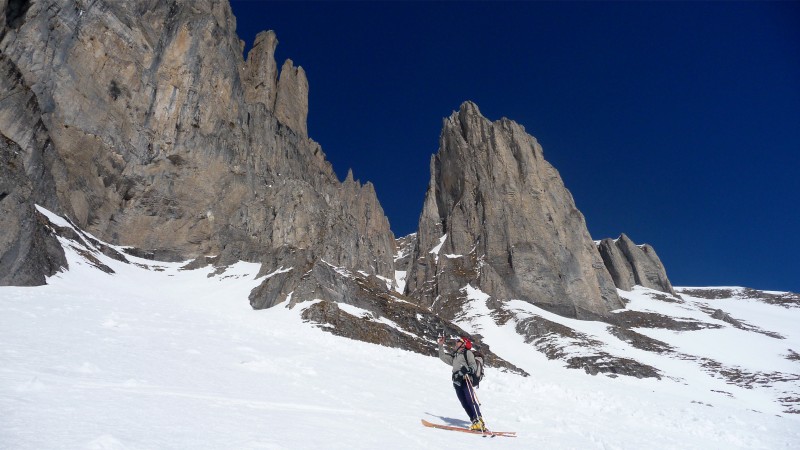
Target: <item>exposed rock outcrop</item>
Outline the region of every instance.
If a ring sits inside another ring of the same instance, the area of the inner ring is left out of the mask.
[[[301,308],[303,318],[336,335],[433,355],[438,334],[472,334],[491,366],[525,374],[482,343],[482,325],[516,322],[513,328],[533,349],[593,374],[662,377],[660,370],[615,352],[597,338],[561,323],[515,298],[565,316],[606,321],[610,334],[640,350],[696,361],[707,371],[742,386],[799,380],[796,374],[748,371],[684,353],[637,331],[649,328],[689,331],[720,329],[729,326],[783,340],[783,335],[748,324],[717,308],[696,307],[716,320],[668,316],[647,310],[625,310],[616,288],[630,291],[636,284],[663,292],[647,292],[651,299],[684,307],[693,302],[678,299],[652,246],[637,246],[626,236],[593,244],[583,218],[555,168],[544,160],[542,147],[521,126],[507,119],[491,122],[469,101],[444,121],[439,152],[430,159],[431,178],[417,233],[395,241],[372,184],[357,181],[351,172],[340,182],[320,146],[308,137],[308,81],[304,70],[288,59],[279,71],[274,57],[278,40],[271,30],[259,34],[246,60],[227,1],[0,0],[0,284],[37,285],[67,264],[62,246],[99,270],[112,274],[117,265],[101,255],[154,270],[131,257],[193,261],[182,266],[187,270],[216,265],[210,276],[224,274],[227,265],[243,260],[261,263],[261,284],[250,292],[250,304],[255,310],[282,305]],[[687,295],[755,298],[787,308],[800,307],[798,294],[703,288],[682,291]],[[69,220],[50,222],[37,203]],[[789,360],[798,360],[797,352],[787,348]],[[796,395],[781,400],[796,405]]]
[[[481,115],[475,103],[466,102],[444,122],[439,151],[431,160],[431,178],[419,224],[417,241],[408,276],[407,294],[438,311],[451,309],[446,305],[463,301],[463,289],[468,283],[497,299],[521,299],[566,316],[585,318],[604,316],[611,310],[623,307],[613,282],[591,240],[584,219],[555,169],[544,159],[541,145],[519,125],[507,119],[491,122]]]
[[[31,286],[44,284],[46,276],[52,275],[67,265],[64,253],[54,234],[47,227],[47,221],[35,208],[33,197],[33,188],[24,171],[21,149],[12,141],[0,134],[0,231],[0,286],[11,285]]]
[[[705,299],[735,298],[748,299],[752,299],[769,304],[781,306],[788,309],[793,308],[800,308],[800,294],[788,292],[777,292],[757,290],[751,288],[738,287],[734,288],[681,288],[679,292],[688,296]]]
[[[259,33],[256,37],[253,46],[248,54],[244,72],[245,96],[246,103],[263,103],[270,111],[274,111],[277,89],[278,70],[274,56],[278,41],[275,33],[271,30]]]
[[[630,291],[634,285],[638,285],[668,293],[677,296],[668,278],[664,267],[652,246],[645,244],[639,247],[623,233],[618,239],[604,239],[598,244],[598,249],[603,260],[616,285],[620,289]]]
[[[533,345],[550,359],[561,359],[565,361],[568,368],[583,369],[587,374],[596,375],[600,373],[607,374],[611,376],[622,375],[640,378],[661,378],[662,374],[658,369],[630,358],[615,357],[604,351],[602,343],[593,339],[586,335],[563,325],[550,321],[538,316],[534,316],[517,322],[516,331],[522,335],[526,343]],[[570,355],[565,351],[565,347],[576,346],[584,347],[585,355]]]
[[[302,267],[320,260],[392,279],[394,239],[372,186],[352,179],[339,182],[319,145],[307,137],[308,83],[303,70],[287,60],[279,76],[274,58],[277,40],[273,32],[260,33],[245,62],[229,3],[207,0],[187,2],[46,0],[37,2],[1,2],[0,16],[9,19],[0,34],[0,132],[21,147],[23,167],[32,186],[33,201],[70,218],[79,227],[108,242],[133,246],[142,253],[173,260],[216,255],[220,266],[239,260],[262,261],[265,273],[284,267]],[[264,299],[264,304],[273,304],[295,288],[287,285],[279,297]]]
[[[304,310],[303,318],[322,325],[325,330],[341,336],[391,347],[396,347],[432,356],[437,354],[436,338],[439,334],[460,336],[469,335],[465,331],[438,316],[427,309],[416,305],[410,299],[396,293],[387,292],[385,280],[367,276],[321,262],[303,275],[303,281],[299,290],[308,289],[315,290],[314,298],[322,300]],[[476,342],[484,353],[488,365],[520,374],[528,374],[493,353],[489,347],[477,338]],[[337,286],[329,290],[328,286]]]
[[[277,93],[275,107],[275,114],[278,120],[288,126],[300,135],[307,136],[308,94],[309,90],[308,83],[305,73],[302,67],[294,67],[292,60],[286,60],[282,67],[277,87]]]
[[[403,270],[407,268],[411,261],[411,257],[413,256],[414,246],[416,242],[417,234],[413,232],[412,234],[396,239],[396,244],[395,265],[398,270]]]
[[[307,124],[309,87],[305,72],[301,67],[294,67],[292,60],[287,59],[284,63],[279,74],[274,56],[278,41],[274,31],[263,31],[257,35],[253,46],[248,55],[243,76],[245,91],[245,102],[250,103],[260,103],[266,106],[269,111],[273,112],[277,119],[297,133],[302,136],[307,136]]]
[[[569,317],[599,318],[622,306],[613,281],[591,240],[583,218],[556,170],[544,160],[541,146],[519,125],[507,119],[490,123],[470,101],[444,121],[439,153],[431,159],[431,179],[416,235],[409,239],[407,256],[397,256],[395,240],[371,183],[361,183],[350,173],[340,182],[320,146],[308,137],[307,122],[309,89],[305,71],[287,59],[279,71],[274,56],[278,42],[274,32],[260,32],[245,61],[229,3],[210,0],[186,2],[45,0],[0,2],[0,17],[4,18],[0,42],[0,133],[8,138],[4,150],[14,165],[10,190],[25,206],[8,215],[31,225],[37,203],[70,219],[76,226],[107,242],[136,247],[135,254],[173,260],[197,258],[202,265],[210,254],[218,267],[242,260],[261,262],[264,282],[249,295],[254,309],[317,299],[364,308],[395,294],[395,256],[408,272],[408,299],[449,321],[463,308],[468,284],[490,295],[495,302],[518,298]],[[0,245],[12,282],[39,270],[25,282],[40,283],[58,264],[58,258],[23,270],[24,254],[12,248],[28,239],[35,254],[45,255],[36,226],[19,229]],[[634,280],[651,278],[654,253],[645,263],[631,264]],[[354,282],[340,272],[356,274]]]
[[[614,283],[617,288],[628,291],[632,290],[636,282],[630,265],[624,255],[612,239],[604,239],[598,243],[598,249],[607,269],[612,277]]]
[[[168,249],[177,257],[208,252],[218,247],[206,214],[225,197],[217,190],[230,183],[224,160],[233,158],[235,140],[242,141],[243,134],[234,126],[244,112],[234,93],[241,90],[236,62],[230,53],[240,47],[233,31],[233,18],[227,5],[201,1],[190,5],[178,3],[33,1],[17,28],[6,32],[0,44],[1,53],[17,66],[23,85],[35,87],[31,101],[39,111],[55,158],[63,167],[44,167],[45,174],[54,178],[55,193],[48,208],[68,215],[80,226],[99,236],[138,247]],[[29,150],[17,133],[5,133],[12,128],[8,120],[1,121],[0,130]],[[34,117],[20,127],[32,128]]]

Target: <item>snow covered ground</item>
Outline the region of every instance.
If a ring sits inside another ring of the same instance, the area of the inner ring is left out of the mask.
[[[300,320],[301,310],[309,304],[252,311],[247,296],[257,284],[258,265],[240,263],[215,276],[213,268],[178,270],[183,264],[161,263],[128,257],[139,266],[97,256],[117,273],[102,273],[67,246],[70,271],[51,278],[47,287],[0,287],[0,449],[346,449],[475,448],[619,449],[800,448],[800,416],[783,413],[769,390],[736,388],[701,371],[695,362],[670,359],[632,348],[607,334],[604,324],[567,320],[518,301],[510,305],[521,315],[538,314],[601,338],[614,352],[637,356],[669,375],[661,380],[586,375],[583,371],[566,369],[561,361],[552,361],[523,342],[510,323],[499,328],[481,312],[480,291],[472,292],[475,314],[463,319],[463,325],[481,332],[494,351],[533,375],[526,378],[489,369],[478,393],[487,423],[493,429],[518,432],[518,438],[487,438],[421,427],[420,419],[463,426],[466,418],[451,387],[448,367],[438,359],[337,337]],[[737,318],[786,336],[783,341],[729,327],[685,333],[656,330],[639,330],[690,353],[707,353],[726,363],[798,374],[800,362],[785,359],[785,347],[800,351],[799,311],[754,301],[714,300]],[[686,314],[696,313],[634,291],[630,307]]]

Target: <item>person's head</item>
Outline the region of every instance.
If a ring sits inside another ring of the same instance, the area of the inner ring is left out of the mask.
[[[472,343],[470,339],[466,337],[458,337],[455,343],[455,349],[456,351],[460,351],[462,349],[466,350],[470,350],[472,347]]]

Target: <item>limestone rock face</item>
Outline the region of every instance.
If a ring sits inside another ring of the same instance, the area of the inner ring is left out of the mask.
[[[623,234],[616,240],[608,239],[603,239],[597,247],[603,260],[617,287],[628,291],[632,289],[634,284],[668,293],[677,296],[666,274],[666,270],[652,246],[645,244],[638,247],[627,235]]]
[[[124,262],[127,257],[102,242],[135,247],[129,255],[187,261],[186,270],[214,263],[221,274],[226,266],[241,260],[261,263],[262,283],[249,294],[254,309],[319,300],[305,310],[302,317],[342,336],[434,354],[433,341],[440,332],[462,335],[466,332],[450,321],[463,313],[469,285],[491,295],[487,307],[499,318],[505,300],[520,299],[569,317],[596,318],[622,306],[614,285],[669,283],[655,252],[620,240],[612,247],[614,263],[605,265],[557,171],[544,160],[541,146],[519,125],[506,119],[490,123],[470,101],[444,121],[439,152],[430,161],[431,178],[417,232],[396,243],[372,184],[359,182],[351,172],[340,182],[319,144],[309,138],[307,126],[309,86],[305,71],[288,59],[279,70],[274,57],[278,40],[271,30],[259,34],[245,61],[229,3],[217,0],[0,0],[0,284],[39,285],[67,263],[59,242],[69,242],[91,265],[108,272],[113,270],[91,255],[97,251]],[[36,208],[38,204],[69,219],[69,228],[49,222]],[[488,364],[523,373],[484,346]],[[406,271],[406,296],[393,291]]]
[[[274,55],[278,42],[274,31],[265,31],[257,35],[253,47],[249,53],[244,69],[245,99],[247,103],[260,103],[266,106],[269,111],[273,112],[279,122],[287,126],[301,136],[307,136],[308,97],[309,87],[305,72],[301,67],[295,67],[291,59],[286,60],[280,72],[280,79]]]
[[[287,60],[282,67],[277,87],[277,94],[275,108],[275,113],[278,120],[288,126],[299,134],[304,136],[307,135],[308,95],[309,90],[308,83],[304,70],[300,67],[295,68],[291,60]]]
[[[229,3],[210,0],[164,2],[152,0],[88,1],[45,0],[0,2],[0,16],[4,20],[0,38],[0,132],[19,146],[33,201],[70,218],[77,226],[110,243],[133,246],[164,259],[180,260],[215,254],[219,265],[241,260],[262,261],[265,272],[321,260],[385,277],[393,277],[394,239],[371,184],[353,180],[339,181],[319,145],[306,136],[308,85],[304,71],[288,60],[279,76],[273,54],[278,41],[272,32],[261,33],[245,62]]]
[[[320,146],[307,136],[309,86],[304,69],[287,60],[279,71],[274,56],[278,41],[274,32],[260,32],[245,61],[229,2],[212,0],[162,2],[155,0],[0,0],[0,134],[4,139],[3,209],[20,224],[0,242],[3,264],[17,274],[25,274],[23,243],[35,254],[48,254],[33,205],[39,204],[70,219],[78,227],[109,243],[131,246],[162,259],[181,260],[215,255],[215,264],[224,265],[240,260],[261,262],[265,282],[249,296],[253,306],[259,308],[317,298],[341,303],[357,297],[354,286],[331,279],[329,266],[372,277],[389,292],[395,276],[396,242],[371,183],[358,182],[351,173],[340,182]],[[491,123],[469,101],[444,122],[439,153],[431,159],[431,180],[410,256],[397,257],[408,271],[406,292],[422,305],[453,317],[469,284],[497,300],[522,299],[571,317],[597,317],[621,306],[614,283],[587,232],[584,221],[555,169],[543,159],[541,146],[519,125],[506,119]],[[39,283],[58,266],[58,258],[50,258],[28,275],[9,275],[6,282]],[[632,276],[652,280],[652,268],[632,263]]]
[[[444,122],[439,151],[431,160],[431,179],[420,219],[415,253],[409,268],[406,293],[448,316],[456,315],[464,298],[464,289],[467,283],[499,300],[520,299],[567,316],[583,318],[599,317],[622,306],[613,282],[589,234],[582,216],[556,170],[544,160],[541,145],[519,125],[507,119],[491,122],[481,115],[475,103],[466,102]]]
[[[35,210],[33,188],[24,171],[21,149],[13,141],[0,134],[0,231],[0,286],[13,285],[29,286],[45,284],[45,276],[51,276],[67,265],[64,253],[55,236],[46,226],[47,221]]]
[[[78,225],[109,240],[139,247],[168,249],[176,256],[203,252],[215,247],[207,219],[191,210],[209,209],[219,198],[211,193],[215,181],[224,186],[225,158],[232,158],[233,145],[222,145],[243,133],[229,124],[238,122],[242,106],[231,94],[240,89],[236,61],[228,56],[238,42],[228,30],[233,28],[233,18],[223,5],[203,1],[187,5],[156,2],[44,2],[32,2],[16,29],[7,29],[0,44],[1,53],[17,68],[22,84],[30,89],[57,166],[44,168],[55,184],[52,209],[70,216]],[[38,150],[16,129],[33,129],[35,116],[16,127],[3,120],[0,129],[28,152]],[[193,176],[203,166],[205,180]],[[5,117],[15,116],[12,104]]]
[[[395,265],[398,270],[405,270],[410,264],[417,238],[417,233],[413,233],[406,236],[396,239],[396,244]]]
[[[259,102],[265,105],[270,111],[274,110],[277,91],[277,79],[278,71],[274,55],[278,42],[275,34],[272,30],[262,32],[257,35],[253,46],[248,55],[245,67],[245,99],[247,103],[255,103]]]
[[[610,239],[603,239],[598,245],[598,249],[604,262],[606,267],[613,279],[616,287],[626,291],[630,291],[636,283],[634,275],[631,267],[625,256],[616,244],[614,240]]]

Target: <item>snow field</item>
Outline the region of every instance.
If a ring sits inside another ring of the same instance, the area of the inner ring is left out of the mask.
[[[466,418],[451,387],[448,366],[435,358],[337,337],[301,321],[300,312],[310,303],[253,312],[246,297],[261,280],[254,279],[259,265],[240,263],[213,277],[211,267],[183,272],[178,264],[129,259],[160,270],[149,270],[97,256],[117,273],[110,276],[93,268],[65,244],[71,270],[50,279],[49,285],[35,288],[2,287],[0,295],[0,448],[17,449],[375,449],[442,448],[468,446],[476,448],[621,449],[800,448],[800,422],[796,416],[775,413],[775,406],[760,397],[747,398],[728,388],[737,398],[708,391],[712,387],[726,386],[696,372],[688,362],[674,365],[684,381],[594,377],[547,360],[515,334],[510,324],[498,328],[475,301],[474,314],[464,319],[465,326],[478,327],[494,351],[533,374],[525,378],[489,368],[478,394],[487,423],[493,429],[518,432],[519,438],[487,438],[421,427],[420,419],[464,426]],[[592,321],[571,325],[598,328]]]

